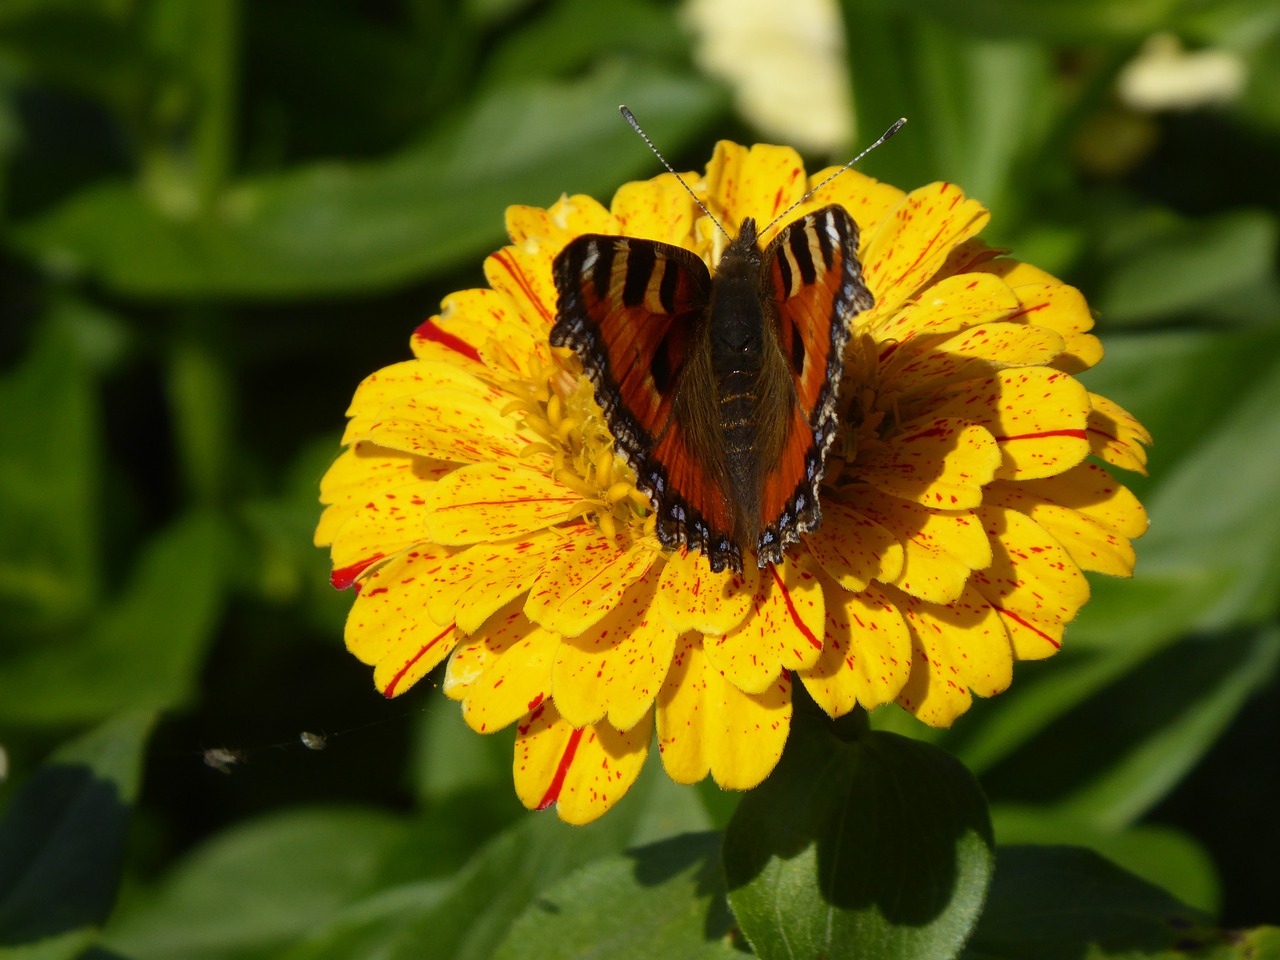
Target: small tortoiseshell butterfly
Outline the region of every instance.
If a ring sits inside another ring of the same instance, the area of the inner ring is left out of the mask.
[[[858,228],[844,208],[833,204],[803,216],[782,229],[765,251],[759,248],[756,221],[746,218],[712,274],[698,255],[675,245],[625,236],[585,235],[572,240],[553,262],[559,309],[549,342],[571,348],[579,355],[621,453],[654,506],[658,540],[669,549],[684,545],[704,552],[713,571],[742,570],[744,553],[755,552],[758,566],[781,562],[784,549],[820,525],[819,486],[837,425],[836,402],[852,318],[874,304],[857,259]]]

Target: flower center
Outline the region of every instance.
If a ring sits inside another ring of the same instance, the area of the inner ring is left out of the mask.
[[[531,380],[508,383],[508,390],[516,397],[505,412],[518,414],[524,425],[543,439],[527,448],[524,454],[544,453],[552,458],[552,473],[556,479],[583,497],[566,517],[566,521],[588,516],[608,538],[622,534],[630,541],[653,535],[656,523],[647,496],[635,486],[635,474],[618,453],[601,408],[595,400],[593,387],[576,356],[570,355],[535,370]]]

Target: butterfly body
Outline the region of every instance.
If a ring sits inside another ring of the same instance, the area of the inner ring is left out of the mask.
[[[857,227],[844,209],[832,206],[807,215],[783,229],[765,251],[759,248],[755,221],[746,218],[712,275],[700,258],[683,248],[637,238],[590,235],[574,239],[556,259],[554,273],[560,303],[550,342],[573,348],[581,359],[622,455],[637,473],[637,484],[653,501],[658,539],[669,548],[684,545],[705,552],[713,570],[741,569],[743,554],[754,551],[759,566],[781,561],[783,550],[821,522],[818,494],[826,453],[836,429],[835,405],[851,317],[872,304],[856,258]]]

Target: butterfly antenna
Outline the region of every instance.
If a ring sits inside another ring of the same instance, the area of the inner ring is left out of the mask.
[[[701,210],[715,225],[728,241],[732,242],[732,239],[718,220],[709,210],[689,186],[666,160],[641,127],[633,114],[626,105],[620,105],[619,109],[622,115],[630,125],[664,166],[690,195]]]
[[[851,160],[823,180],[775,218],[760,234],[763,235],[792,211],[807,201],[838,176],[850,168],[872,151],[881,145],[900,130],[907,122],[907,118],[903,117],[894,122],[883,134]]]

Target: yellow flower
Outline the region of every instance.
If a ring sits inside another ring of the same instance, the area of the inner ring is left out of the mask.
[[[1102,356],[1080,293],[1034,267],[1000,256],[976,239],[989,214],[949,183],[908,193],[847,171],[794,211],[792,219],[833,202],[845,206],[861,228],[860,257],[876,306],[856,317],[840,393],[840,425],[822,485],[822,525],[775,566],[714,574],[702,554],[662,549],[649,506],[614,444],[576,356],[547,343],[556,308],[551,262],[569,240],[587,233],[624,234],[682,245],[714,264],[724,241],[670,174],[620,188],[610,209],[585,196],[565,197],[547,210],[514,206],[506,218],[512,243],[485,261],[489,288],[452,294],[412,338],[413,359],[380,370],[361,383],[348,412],[347,447],[324,478],[317,544],[332,546],[334,585],[358,587],[345,638],[386,696],[398,696],[448,657],[443,685],[477,732],[518,724],[514,773],[517,795],[531,809],[552,805],[570,823],[592,821],[625,794],[646,757],[654,732],[668,775],[687,784],[711,774],[723,788],[750,789],[771,773],[789,732],[794,677],[830,716],[896,702],[930,725],[948,726],[972,703],[1008,687],[1014,660],[1052,656],[1089,591],[1082,569],[1127,577],[1146,518],[1136,499],[1088,456],[1141,471],[1149,436],[1128,413],[1073,379]],[[720,143],[704,175],[685,178],[731,233],[748,216],[766,225],[827,173],[808,177],[791,149]]]

